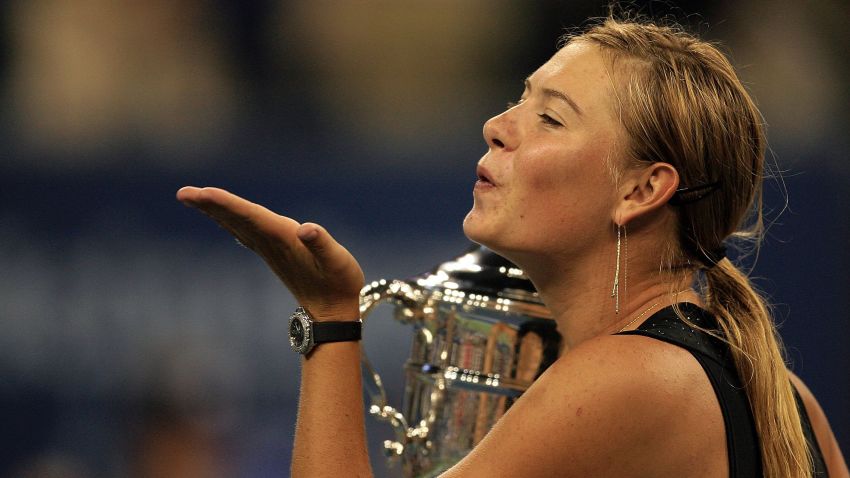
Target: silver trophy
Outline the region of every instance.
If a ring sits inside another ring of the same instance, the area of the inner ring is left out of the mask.
[[[540,301],[532,284],[516,266],[486,248],[476,246],[465,254],[439,265],[432,271],[407,280],[375,281],[362,289],[360,311],[364,320],[377,305],[386,302],[394,305],[395,319],[412,326],[414,334],[409,358],[405,364],[405,390],[401,411],[389,405],[381,380],[363,353],[364,384],[371,399],[370,414],[391,424],[396,438],[383,443],[392,460],[401,460],[404,477],[428,477],[438,475],[463,458],[484,436],[511,405],[558,356],[561,340],[549,312]]]

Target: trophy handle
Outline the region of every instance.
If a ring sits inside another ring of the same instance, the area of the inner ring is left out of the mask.
[[[403,414],[388,404],[385,388],[379,374],[374,370],[361,341],[361,360],[364,386],[370,400],[369,412],[379,420],[388,422],[393,428],[396,438],[395,442],[387,439],[384,443],[385,451],[389,457],[399,456],[403,453],[405,445],[411,441],[411,430]],[[406,282],[398,280],[387,281],[382,279],[368,284],[360,292],[360,312],[361,320],[365,323],[368,316],[380,303],[391,302],[401,307],[400,320],[410,323],[414,323],[421,320],[421,305],[426,301],[426,296],[423,291]]]

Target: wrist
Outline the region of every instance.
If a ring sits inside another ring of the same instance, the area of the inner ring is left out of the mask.
[[[360,321],[359,301],[357,302],[341,305],[327,305],[321,306],[317,305],[303,304],[302,306],[306,312],[310,315],[315,322],[333,322]]]
[[[358,320],[330,320],[318,321],[304,307],[298,307],[289,319],[289,333],[290,345],[293,350],[304,355],[308,354],[318,345],[331,342],[358,342],[362,336],[362,322]],[[325,315],[324,319],[332,319],[335,315]]]

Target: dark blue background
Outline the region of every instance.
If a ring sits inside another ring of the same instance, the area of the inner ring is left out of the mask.
[[[39,95],[38,74],[25,68],[35,51],[26,46],[38,39],[65,38],[43,2],[6,2],[0,9],[0,78],[3,82],[0,133],[0,366],[0,475],[50,468],[82,476],[142,475],[149,446],[174,435],[192,446],[198,464],[210,459],[221,476],[281,476],[288,471],[299,369],[286,344],[285,319],[295,304],[264,265],[203,217],[174,201],[174,192],[184,184],[223,186],[297,219],[321,222],[360,259],[368,278],[404,278],[424,271],[467,247],[460,225],[470,205],[475,163],[485,149],[480,125],[519,93],[522,78],[548,58],[563,27],[604,11],[594,2],[501,2],[502,16],[485,5],[463,20],[482,37],[468,83],[442,85],[438,74],[432,78],[437,94],[402,74],[396,79],[410,87],[398,101],[434,98],[385,122],[387,130],[364,129],[372,109],[321,103],[323,64],[299,50],[310,36],[291,24],[276,30],[276,19],[296,17],[310,2],[218,2],[172,2],[183,23],[217,41],[212,48],[227,66],[218,70],[236,107],[226,111],[229,120],[200,140],[164,139],[130,123],[96,133],[94,142],[83,143],[52,133],[20,102],[21,92]],[[772,301],[791,365],[817,395],[845,452],[850,446],[850,324],[846,289],[850,281],[846,116],[806,117],[802,111],[783,109],[800,91],[778,91],[785,78],[777,75],[775,88],[755,46],[774,38],[756,27],[779,15],[792,26],[783,34],[834,48],[803,53],[840,73],[848,67],[839,47],[846,35],[829,26],[848,15],[846,9],[826,12],[785,5],[785,14],[763,2],[682,2],[683,11],[652,3],[644,9],[673,12],[707,37],[729,42],[743,77],[762,102],[775,157],[788,194],[775,179],[767,181],[766,204],[774,220],[751,276]],[[400,404],[400,366],[407,352],[408,328],[392,323],[385,309],[367,324],[367,349],[388,383],[393,401]],[[369,424],[370,442],[377,475],[393,475],[379,462],[380,443],[390,436],[386,425]],[[190,125],[216,124],[213,115],[189,109]],[[847,93],[842,83],[830,90],[829,102],[846,105]],[[128,21],[121,6],[94,23]],[[375,56],[397,45],[391,37],[380,40]],[[826,69],[803,74],[803,83],[826,75]],[[400,58],[423,58],[427,51],[401,51]],[[441,35],[440,21],[422,28],[436,37]],[[58,117],[69,105],[58,102],[47,109]],[[378,5],[363,5],[367,17],[382,14]],[[97,11],[99,2],[79,3],[80,11]],[[152,15],[169,2],[150,2]],[[773,52],[781,65],[786,51]],[[57,76],[45,84],[63,84]]]

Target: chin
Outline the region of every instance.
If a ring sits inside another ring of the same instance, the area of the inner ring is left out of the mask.
[[[466,217],[463,223],[463,230],[466,237],[471,241],[486,247],[491,250],[504,257],[505,255],[504,251],[508,250],[503,243],[505,236],[492,229],[494,228],[484,222],[481,217],[477,216],[473,209]]]
[[[485,246],[486,247],[490,247],[487,240],[487,235],[484,231],[484,228],[482,223],[482,219],[477,211],[473,208],[466,216],[463,222],[463,231],[466,237],[471,241]]]

